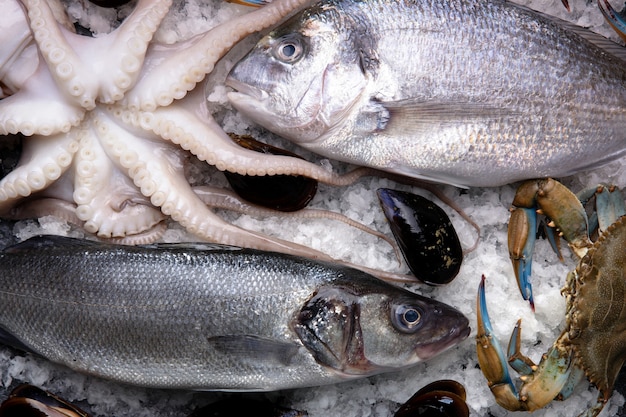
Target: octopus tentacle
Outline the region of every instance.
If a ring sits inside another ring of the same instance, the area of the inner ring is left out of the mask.
[[[299,255],[330,260],[329,256],[306,247],[253,232],[243,230],[226,222],[206,207],[192,190],[183,174],[182,161],[175,163],[164,156],[172,151],[168,143],[156,142],[150,145],[148,141],[139,139],[122,128],[114,129],[109,123],[107,132],[101,131],[100,135],[103,146],[111,158],[117,160],[120,165],[126,169],[129,175],[144,196],[149,197],[153,205],[160,207],[163,213],[169,216],[191,232],[204,239],[231,245],[278,251]]]
[[[15,220],[31,219],[46,216],[52,216],[66,222],[80,226],[84,223],[76,216],[74,204],[65,200],[54,198],[41,198],[24,202],[12,209],[10,214],[3,217]]]
[[[0,181],[0,212],[6,212],[19,200],[47,187],[59,178],[69,167],[78,148],[78,142],[71,136],[64,133],[58,135],[53,142],[46,137],[38,136],[31,137],[25,144],[21,164]]]
[[[31,28],[41,54],[48,66],[55,83],[68,98],[81,107],[90,110],[94,108],[98,87],[98,83],[96,77],[85,77],[88,73],[83,62],[63,36],[70,32],[58,25],[50,8],[45,0],[21,0],[27,10]]]
[[[26,136],[37,135],[42,135],[46,136],[63,132],[68,132],[71,128],[80,124],[85,114],[85,109],[62,100],[62,94],[56,87],[44,63],[40,61],[36,66],[37,70],[29,77],[21,82],[15,87],[18,91],[14,94],[0,101],[0,135],[21,133]]]
[[[148,45],[154,34],[171,6],[172,0],[140,0],[133,11],[115,31],[108,36],[97,38],[96,42],[102,41],[107,43],[108,52],[105,59],[108,66],[97,66],[101,69],[99,77],[102,84],[101,88],[100,101],[104,103],[111,103],[121,100],[126,92],[134,85],[141,71]],[[116,68],[117,74],[111,74],[111,67]],[[93,47],[100,48],[97,44]]]
[[[153,227],[141,233],[136,234],[117,238],[113,238],[107,239],[107,243],[108,242],[116,244],[131,245],[144,245],[156,242],[158,240],[162,237],[167,229],[167,226],[165,222],[160,222]]]
[[[0,44],[3,46],[0,49],[0,98],[3,98],[15,92],[16,90],[7,79],[7,76],[12,74],[10,70],[13,63],[18,60],[27,46],[32,43],[32,34],[26,22],[26,18],[22,9],[19,3],[11,1],[3,2],[3,21],[2,25],[3,29],[0,33]]]
[[[83,226],[85,230],[100,237],[121,237],[141,233],[152,228],[165,219],[164,215],[157,209],[129,183],[125,175],[120,172],[112,163],[97,139],[97,135],[107,131],[102,112],[93,112],[92,118],[93,128],[85,132],[80,141],[80,149],[77,154],[74,163],[74,189],[73,198],[77,205],[76,214],[79,219],[85,222]]]
[[[130,16],[113,33],[97,38],[89,38],[75,34],[58,25],[50,8],[45,0],[21,0],[27,9],[31,28],[40,51],[51,72],[57,86],[75,103],[87,110],[95,108],[97,100],[111,102],[121,99],[126,91],[133,86],[142,66],[147,46],[171,4],[171,0],[160,0],[156,1],[142,0]],[[88,42],[90,47],[83,47]]]
[[[183,45],[177,46],[177,52],[168,51],[167,59],[159,59],[159,66],[141,78],[137,83],[136,88],[125,97],[123,103],[130,108],[136,110],[151,111],[160,106],[169,106],[174,100],[183,98],[187,92],[192,90],[198,82],[202,81],[206,75],[212,72],[217,61],[223,57],[230,49],[235,44],[251,33],[257,32],[277,23],[291,12],[307,4],[310,0],[277,0],[261,8],[241,16],[236,17],[225,23],[218,25],[201,36],[194,38]]]
[[[365,232],[385,241],[393,248],[397,260],[401,263],[401,252],[394,240],[382,233],[368,227],[340,213],[327,210],[308,208],[293,212],[282,212],[251,204],[243,200],[232,191],[225,189],[207,186],[197,186],[192,189],[204,203],[210,207],[228,210],[255,216],[279,216],[282,218],[295,218],[302,219],[323,218],[341,222]]]
[[[148,131],[179,146],[197,156],[199,160],[204,161],[220,170],[247,175],[302,175],[329,184],[340,186],[349,185],[363,175],[370,172],[366,169],[357,169],[345,175],[339,175],[305,160],[288,156],[263,154],[237,146],[230,138],[206,112],[204,119],[199,118],[198,111],[194,113],[186,110],[181,106],[171,107],[161,107],[151,112],[134,112],[117,106],[113,111],[115,115],[127,125]]]

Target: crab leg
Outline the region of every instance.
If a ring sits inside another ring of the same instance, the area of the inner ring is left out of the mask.
[[[512,204],[511,215],[508,231],[509,254],[512,261],[519,288],[524,299],[529,301],[534,311],[534,304],[530,280],[532,257],[535,241],[535,235],[537,228],[537,214],[544,214],[551,219],[550,226],[556,227],[572,249],[581,258],[590,245],[588,219],[584,208],[578,197],[560,183],[552,179],[526,181],[519,187]]]
[[[480,367],[497,402],[504,408],[511,409],[515,404],[519,404],[519,395],[516,388],[511,379],[508,368],[502,348],[499,342],[493,335],[493,330],[487,310],[484,287],[485,278],[483,274],[479,288],[477,302],[477,333],[476,337],[477,355]]]
[[[601,233],[604,231],[620,217],[626,213],[626,209],[622,194],[613,186],[609,187],[603,186],[598,186],[596,193],[596,203],[598,219],[598,227]]]
[[[528,300],[534,312],[534,302],[530,280],[532,261],[532,256],[536,239],[537,221],[537,214],[535,209],[518,207],[511,210],[511,214],[508,231],[508,241],[509,255],[512,262],[519,289],[524,300]]]
[[[494,336],[487,309],[484,286],[484,275],[479,286],[477,301],[477,324],[478,330],[476,338],[478,360],[482,371],[488,381],[489,386],[498,404],[511,411],[533,411],[543,407],[558,396],[565,397],[571,393],[571,388],[584,374],[573,366],[573,355],[562,343],[567,334],[563,334],[555,343],[537,366],[519,352],[520,342],[520,331],[519,322],[513,332],[509,346],[509,355],[508,362],[515,369],[526,375],[522,376],[523,384],[518,392],[511,379],[503,351],[499,342]]]
[[[607,0],[598,0],[598,5],[602,13],[609,24],[620,36],[626,42],[626,7],[619,12],[616,11]]]

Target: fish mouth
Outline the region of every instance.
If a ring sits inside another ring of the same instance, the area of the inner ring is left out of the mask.
[[[427,360],[458,344],[469,336],[471,329],[469,326],[469,321],[464,316],[460,316],[465,319],[456,325],[450,327],[446,334],[441,336],[438,340],[428,343],[418,344],[415,348],[414,352],[422,361]]]
[[[227,94],[229,98],[235,106],[242,101],[251,99],[258,102],[263,102],[269,98],[267,91],[261,89],[242,82],[231,76],[228,76],[225,81],[225,85],[232,88],[237,91],[230,92]]]

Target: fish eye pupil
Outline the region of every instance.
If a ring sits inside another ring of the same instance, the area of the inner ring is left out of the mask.
[[[410,325],[415,323],[419,320],[420,316],[420,314],[414,309],[410,308],[405,311],[403,316],[406,323]]]
[[[303,51],[303,47],[302,43],[300,39],[294,36],[287,36],[275,45],[273,52],[274,57],[280,61],[287,63],[293,63],[297,61],[302,55]]]
[[[282,54],[286,57],[291,58],[296,52],[296,48],[294,44],[290,43],[283,45],[282,50]]]
[[[415,333],[421,328],[422,318],[422,314],[419,308],[411,305],[396,304],[392,310],[391,319],[393,324],[396,329],[403,333]]]

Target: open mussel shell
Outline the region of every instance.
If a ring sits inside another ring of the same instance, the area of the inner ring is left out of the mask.
[[[316,193],[318,184],[316,180],[302,176],[281,175],[269,176],[249,176],[225,171],[224,173],[233,190],[241,197],[249,202],[268,208],[286,212],[299,210],[307,206]],[[297,155],[290,152],[255,140],[247,136],[237,136],[231,134],[231,139],[241,146],[262,153],[290,156],[302,159]]]
[[[439,285],[449,283],[458,274],[463,258],[463,251],[457,234],[448,216],[441,208],[431,201],[423,197],[407,192],[382,188],[377,190],[380,202],[393,234],[412,273],[420,280],[431,285]]]
[[[307,417],[308,413],[274,405],[268,401],[263,401],[240,398],[231,398],[229,399],[221,400],[196,410],[187,417],[253,417]]]
[[[406,403],[402,405],[394,415],[394,417],[469,417],[469,409],[466,403],[466,393],[462,384],[452,380],[440,380],[427,385],[415,393]]]
[[[25,384],[19,386],[13,390],[9,396],[0,406],[0,417],[91,417],[86,412],[62,399],[57,396],[32,385]]]

